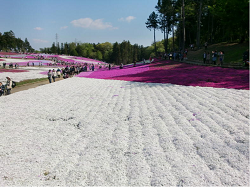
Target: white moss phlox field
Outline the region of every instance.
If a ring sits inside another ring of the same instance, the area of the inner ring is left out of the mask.
[[[8,96],[0,97],[0,111],[1,115],[0,128],[0,186],[12,185],[19,186],[33,185],[68,186],[82,185],[91,186],[188,186],[249,186],[249,111],[248,106],[249,90],[241,90],[184,86],[168,84],[130,82],[122,81],[81,78],[75,77],[16,93]]]

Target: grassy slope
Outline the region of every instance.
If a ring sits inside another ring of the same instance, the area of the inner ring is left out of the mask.
[[[215,50],[220,51],[224,51],[225,55],[224,61],[226,62],[224,63],[232,64],[240,62],[242,62],[242,56],[244,51],[245,53],[246,49],[249,49],[249,43],[237,44],[239,43],[221,43],[217,44],[209,45],[206,51],[210,53]],[[202,61],[203,59],[203,54],[205,50],[204,47],[202,49],[195,51],[191,51],[189,48],[188,59],[191,60],[198,60]]]

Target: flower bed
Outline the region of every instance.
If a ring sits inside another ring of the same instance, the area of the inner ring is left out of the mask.
[[[188,64],[170,61],[165,61],[161,62],[158,62],[147,65],[143,65],[138,67],[125,66],[125,69],[117,69],[109,71],[95,72],[88,75],[80,74],[79,77],[97,78],[106,79],[120,80],[131,81],[143,82],[160,83],[168,83],[180,85],[191,86],[210,87],[221,88],[225,88],[242,89],[249,90],[249,70],[244,70],[227,68],[204,66],[192,65]]]
[[[249,91],[245,90],[207,88],[166,84],[133,82],[73,77],[50,84],[42,85],[36,88],[18,92],[8,96],[0,97],[1,129],[0,143],[1,149],[0,186],[158,186],[249,186],[249,114],[248,107]]]

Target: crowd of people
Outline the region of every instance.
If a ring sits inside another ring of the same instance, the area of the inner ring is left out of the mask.
[[[211,54],[208,52],[204,51],[203,56],[203,63],[206,64],[210,64],[212,63],[214,65],[222,66],[224,61],[224,51],[219,51],[218,53],[216,49],[214,52],[213,50]]]
[[[183,51],[178,51],[178,52],[176,51],[170,52],[168,53],[169,54],[165,53],[160,57],[162,58],[172,60],[178,60],[183,61],[187,60],[188,50],[188,49],[183,50],[185,51],[181,50]]]
[[[53,82],[55,82],[55,78],[60,78],[62,76],[63,78],[67,78],[71,77],[75,75],[77,75],[82,72],[87,72],[88,70],[91,71],[95,71],[96,68],[102,69],[100,68],[104,68],[103,67],[110,70],[111,67],[110,64],[105,65],[97,64],[89,64],[85,63],[84,65],[80,64],[70,65],[71,66],[67,65],[66,67],[58,68],[57,70],[53,69],[52,71],[51,68],[48,72],[48,78],[50,83],[51,83],[53,79]]]

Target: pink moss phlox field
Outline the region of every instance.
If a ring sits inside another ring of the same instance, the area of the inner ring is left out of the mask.
[[[178,62],[168,61],[162,61],[149,64],[136,66],[137,67],[128,66],[124,66],[124,69],[115,69],[103,71],[97,71],[90,73],[88,72],[79,74],[78,77],[83,77],[103,79],[110,79],[117,80],[132,81],[154,83],[168,83],[180,85],[191,86],[209,87],[220,88],[225,88],[240,89],[249,90],[249,70],[245,69],[222,68],[220,67],[204,66],[192,65]]]
[[[113,78],[122,76],[126,77],[127,76],[139,74],[145,71],[147,71],[149,70],[149,66],[147,65],[134,67],[131,65],[127,65],[129,66],[124,66],[124,69],[114,68],[110,70],[101,71],[101,70],[90,73],[91,72],[84,72],[79,74],[78,77],[86,77],[90,78],[105,79],[113,79]]]

